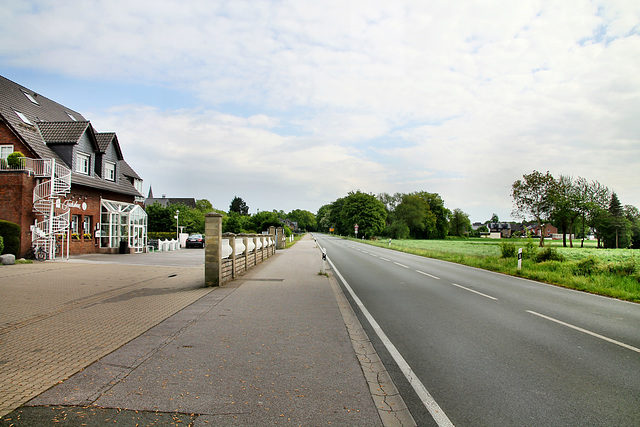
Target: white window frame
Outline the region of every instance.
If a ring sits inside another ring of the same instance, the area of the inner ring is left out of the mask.
[[[12,153],[14,152],[14,146],[12,145],[0,145],[0,158],[5,159]]]
[[[71,233],[79,235],[79,221],[80,217],[81,216],[73,214],[71,218]]]
[[[71,120],[76,121],[78,120],[70,113],[66,111],[65,112],[69,117]]]
[[[91,234],[92,230],[91,229],[91,216],[87,215],[84,215],[83,218],[83,222],[82,226],[83,230],[83,234]]]
[[[90,175],[91,156],[85,153],[79,152],[76,155],[76,166],[75,168],[76,172],[86,175]]]
[[[30,93],[23,91],[23,94],[33,103],[37,105],[40,105],[34,97]]]
[[[115,181],[116,173],[116,164],[112,162],[106,161],[105,160],[104,175],[104,179],[111,181]]]
[[[14,110],[14,111],[19,118],[26,124],[31,125],[33,125],[33,123],[22,113],[16,110]]]

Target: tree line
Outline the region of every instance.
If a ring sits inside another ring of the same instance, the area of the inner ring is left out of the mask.
[[[316,218],[314,214],[308,211],[296,209],[288,213],[281,211],[264,211],[249,215],[249,207],[241,197],[235,196],[231,202],[228,211],[215,209],[207,199],[197,199],[195,208],[182,204],[170,204],[166,206],[156,203],[145,206],[148,223],[147,228],[150,233],[160,233],[175,232],[177,226],[184,226],[184,232],[191,234],[197,233],[203,234],[205,230],[205,213],[216,212],[222,214],[222,231],[236,233],[260,233],[267,230],[271,226],[283,226],[283,221],[287,219],[297,224],[299,230],[316,231]],[[293,231],[284,226],[288,233]],[[176,211],[180,212],[176,221]]]
[[[566,175],[560,175],[557,179],[548,172],[544,173],[535,170],[512,184],[512,196],[515,208],[511,215],[515,217],[535,219],[539,224],[551,223],[561,230],[564,237],[563,242],[566,247],[566,236],[569,235],[570,240],[569,245],[574,246],[571,237],[577,230],[583,238],[590,231],[594,233],[598,241],[598,247],[615,248],[640,248],[640,213],[637,207],[630,205],[622,205],[616,193],[597,181],[590,181],[581,177],[576,178]],[[543,246],[543,235],[539,244]]]
[[[358,237],[369,238],[376,236],[382,236],[398,239],[412,238],[417,239],[443,239],[450,235],[463,236],[468,234],[472,228],[468,215],[459,209],[451,211],[445,207],[443,199],[436,193],[431,193],[423,191],[405,194],[399,192],[392,195],[385,193],[374,195],[357,191],[350,193],[346,196],[321,207],[316,215],[318,227],[321,231],[344,235],[355,235],[355,225],[358,225]]]

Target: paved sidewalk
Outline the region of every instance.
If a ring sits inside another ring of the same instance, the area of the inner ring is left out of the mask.
[[[103,425],[107,423],[121,425],[334,425],[355,426],[410,425],[412,421],[354,317],[349,318],[349,307],[336,284],[320,274],[321,259],[312,239],[308,235],[291,249],[283,251],[222,288],[201,288],[203,270],[199,268],[120,266],[116,269],[145,269],[146,279],[143,284],[133,285],[127,293],[112,298],[114,304],[136,301],[138,310],[145,313],[162,300],[173,300],[186,293],[196,302],[188,303],[183,296],[178,303],[185,307],[150,329],[124,345],[119,344],[97,361],[67,380],[43,393],[0,420],[0,425]],[[124,306],[107,321],[103,318],[87,327],[91,332],[77,340],[89,348],[107,331],[96,330],[120,319],[135,325],[147,315],[135,316],[136,306]],[[107,305],[98,295],[62,297],[60,313],[88,310]],[[6,325],[17,332],[59,316],[50,309],[37,308],[29,315]],[[104,280],[103,287],[109,283],[109,264],[64,263],[73,273],[84,272],[83,268],[103,268],[100,274],[92,275],[86,284]],[[67,327],[75,328],[86,319],[79,317],[60,322],[57,331],[67,343]],[[167,284],[172,280],[183,287],[178,291]],[[164,294],[164,299],[150,300],[150,294]],[[114,341],[118,333],[114,331],[106,341]],[[76,303],[81,309],[67,308]],[[0,285],[4,279],[0,270]],[[0,370],[0,382],[5,375]]]

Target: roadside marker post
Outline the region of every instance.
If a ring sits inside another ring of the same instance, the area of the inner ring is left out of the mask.
[[[520,248],[518,250],[518,265],[517,269],[520,271],[522,267],[523,250],[524,249]]]
[[[326,261],[327,257],[326,252],[326,248],[323,248],[322,251],[322,272],[321,272],[323,275],[326,274]]]

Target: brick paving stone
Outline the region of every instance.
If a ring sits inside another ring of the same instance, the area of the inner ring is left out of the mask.
[[[115,350],[213,290],[203,287],[203,266],[193,267],[129,265],[61,262],[46,262],[0,268],[0,297],[4,305],[0,315],[0,418],[25,402]]]

